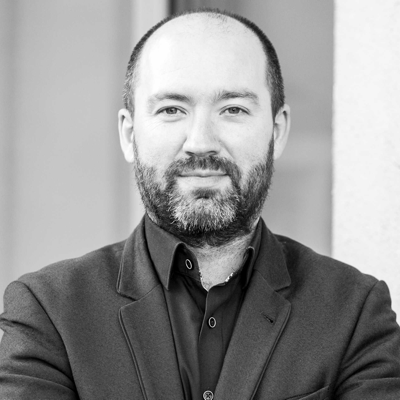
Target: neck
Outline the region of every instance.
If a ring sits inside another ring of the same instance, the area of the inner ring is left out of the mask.
[[[250,233],[233,240],[225,245],[215,247],[207,245],[201,247],[201,248],[189,246],[191,250],[196,256],[198,263],[203,286],[207,291],[212,287],[225,281],[230,275],[238,270],[243,265],[243,257],[253,237],[258,220],[253,226]]]

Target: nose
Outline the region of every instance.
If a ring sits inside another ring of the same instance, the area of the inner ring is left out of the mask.
[[[211,118],[205,112],[198,115],[193,116],[192,123],[187,128],[186,139],[183,145],[183,150],[188,156],[195,155],[203,157],[219,154],[221,148],[221,144],[217,132],[217,128]]]

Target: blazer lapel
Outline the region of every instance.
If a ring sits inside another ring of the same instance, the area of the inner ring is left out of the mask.
[[[290,303],[276,291],[290,285],[290,278],[286,266],[285,259],[279,243],[264,225],[260,252],[255,267],[228,349],[215,393],[215,398],[219,399],[242,400],[252,399],[255,394],[261,379],[290,314]]]
[[[167,308],[162,287],[158,280],[147,251],[144,236],[144,226],[143,221],[126,242],[122,257],[117,288],[119,293],[135,300],[120,309],[120,322],[130,349],[142,388],[144,398],[150,400],[168,399],[183,400],[183,394],[174,344]]]

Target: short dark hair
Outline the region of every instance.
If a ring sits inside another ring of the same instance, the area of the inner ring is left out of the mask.
[[[152,27],[140,40],[134,48],[129,61],[126,74],[123,93],[123,100],[125,108],[129,110],[132,115],[134,111],[133,97],[134,87],[134,81],[137,75],[137,67],[144,47],[147,41],[153,33],[166,23],[174,19],[184,15],[204,13],[215,18],[223,18],[230,17],[240,22],[254,33],[260,41],[267,60],[267,68],[266,75],[267,83],[271,96],[271,103],[272,113],[274,117],[284,104],[285,100],[283,79],[278,58],[275,50],[271,42],[262,30],[254,23],[246,18],[239,15],[222,10],[210,8],[200,8],[202,9],[190,10],[169,16]]]

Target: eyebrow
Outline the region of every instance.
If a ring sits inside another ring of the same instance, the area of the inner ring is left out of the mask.
[[[190,97],[178,93],[170,92],[162,92],[154,95],[149,98],[147,104],[148,102],[148,107],[151,108],[158,102],[165,100],[172,100],[191,104],[194,103],[193,99]]]
[[[249,99],[250,100],[257,105],[259,105],[259,98],[257,94],[251,91],[246,90],[236,91],[230,91],[224,90],[216,93],[214,97],[213,101],[216,102],[224,100],[229,100],[237,98],[245,99]]]

